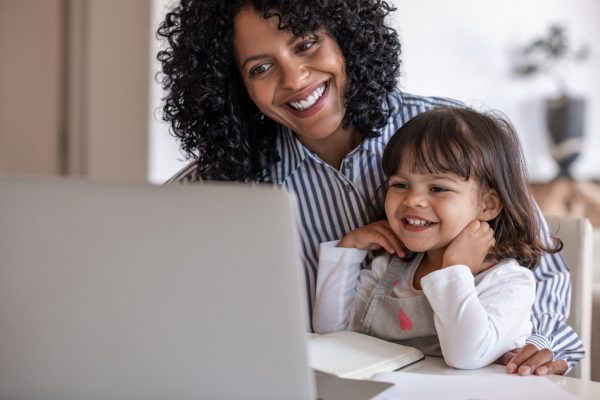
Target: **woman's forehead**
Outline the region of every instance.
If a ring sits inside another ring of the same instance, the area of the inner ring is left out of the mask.
[[[269,49],[273,41],[286,42],[293,39],[293,34],[288,30],[281,30],[278,28],[279,20],[277,17],[265,18],[254,9],[246,7],[241,10],[234,18],[233,23],[233,44],[237,59],[240,60],[259,54]]]

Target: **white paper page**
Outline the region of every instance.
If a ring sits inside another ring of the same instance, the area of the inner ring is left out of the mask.
[[[575,397],[549,380],[543,377],[533,376],[525,377],[509,375],[444,375],[398,372],[376,374],[372,379],[387,382],[394,383],[395,387],[385,393],[391,398],[400,400],[405,399],[418,399],[422,400],[433,399],[463,400],[467,399],[474,400],[501,400],[523,398],[527,398],[530,394],[535,393],[535,398],[547,400],[562,400],[577,399]]]

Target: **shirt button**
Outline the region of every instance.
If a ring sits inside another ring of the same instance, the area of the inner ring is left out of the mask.
[[[346,185],[345,189],[347,192],[351,192],[353,191],[353,187],[350,185]]]

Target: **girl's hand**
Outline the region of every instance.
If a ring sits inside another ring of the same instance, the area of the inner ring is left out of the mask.
[[[406,253],[402,243],[392,230],[387,220],[381,220],[356,229],[347,234],[338,244],[338,247],[351,248],[355,248],[364,250],[371,249],[384,249],[391,254],[397,253],[399,257],[405,257]]]
[[[483,262],[490,249],[495,245],[494,232],[487,222],[483,221],[474,220],[464,228],[462,232],[449,244],[444,253],[442,267],[459,264],[468,266],[474,275],[490,267],[490,264]]]

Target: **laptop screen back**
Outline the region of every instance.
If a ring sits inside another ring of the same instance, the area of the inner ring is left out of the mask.
[[[62,181],[32,181],[0,179],[0,398],[27,399],[135,398],[144,399],[186,398],[217,399],[225,398],[288,399],[313,399],[314,383],[308,365],[306,347],[306,312],[293,203],[284,191],[254,186],[210,184],[166,187]]]

